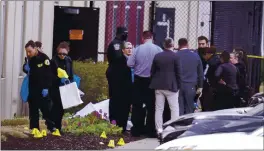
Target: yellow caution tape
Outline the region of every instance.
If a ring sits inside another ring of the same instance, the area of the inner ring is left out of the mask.
[[[248,58],[253,58],[260,59],[264,59],[264,56],[259,56],[251,55],[247,55]],[[222,54],[218,52],[217,54],[221,55],[219,54]]]

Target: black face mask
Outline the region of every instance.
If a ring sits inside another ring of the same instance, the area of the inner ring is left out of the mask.
[[[123,33],[121,36],[121,40],[124,41],[126,41],[128,37],[128,33]]]

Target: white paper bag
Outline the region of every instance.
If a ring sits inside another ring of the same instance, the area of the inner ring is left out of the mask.
[[[63,107],[63,109],[66,109],[77,106],[83,103],[83,102],[80,97],[79,88],[78,90],[76,82],[72,82],[72,83],[64,85],[59,87],[61,99]]]

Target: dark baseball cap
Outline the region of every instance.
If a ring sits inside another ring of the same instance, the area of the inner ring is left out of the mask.
[[[126,27],[119,26],[121,27],[117,27],[116,33],[117,35],[120,34],[127,33],[128,31]]]

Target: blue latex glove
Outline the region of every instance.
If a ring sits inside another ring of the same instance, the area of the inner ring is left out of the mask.
[[[30,70],[29,64],[28,63],[24,66],[24,70],[27,72],[31,71]]]
[[[199,107],[197,103],[194,103],[194,108],[196,109],[200,108]]]
[[[67,83],[65,82],[69,80],[66,78],[61,78],[61,82],[62,84]]]
[[[43,97],[47,97],[48,95],[48,89],[43,89],[42,91],[42,95]]]

